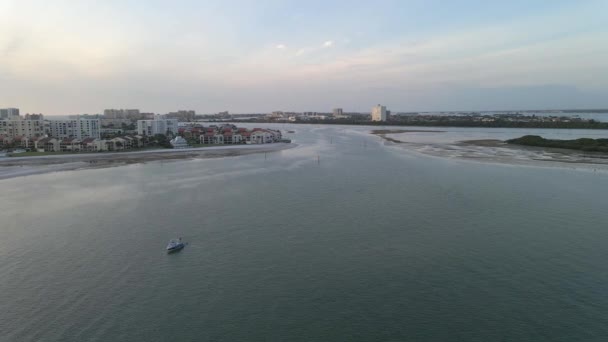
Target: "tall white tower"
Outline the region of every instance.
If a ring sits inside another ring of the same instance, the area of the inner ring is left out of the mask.
[[[387,114],[386,107],[379,104],[377,106],[373,107],[371,113],[371,117],[372,121],[387,121]]]

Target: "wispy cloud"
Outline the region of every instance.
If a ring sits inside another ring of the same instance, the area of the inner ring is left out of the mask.
[[[320,45],[316,45],[308,46],[300,48],[295,52],[295,56],[304,56],[308,55],[310,56],[321,51],[323,49],[325,49],[330,48],[334,46],[334,41],[329,40],[331,41],[326,41],[322,44]]]
[[[273,72],[266,73],[267,81],[291,79],[308,82],[335,80],[348,80],[370,84],[383,84],[389,82],[396,84],[443,85],[447,83],[480,86],[525,86],[554,83],[559,84],[570,84],[581,87],[608,88],[608,70],[605,66],[605,61],[608,57],[608,46],[601,41],[608,41],[608,30],[585,30],[586,23],[571,21],[572,16],[595,18],[591,8],[582,8],[576,12],[566,11],[550,14],[542,18],[526,18],[510,22],[452,32],[440,33],[409,43],[405,40],[398,40],[345,50],[332,50],[331,54],[321,54],[321,49],[334,46],[333,41],[326,41],[320,45],[303,47],[296,51],[294,60],[283,59],[274,63]]]

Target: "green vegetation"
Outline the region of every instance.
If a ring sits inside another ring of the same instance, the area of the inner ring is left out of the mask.
[[[149,144],[159,146],[165,148],[173,148],[171,144],[170,143],[171,138],[169,136],[161,134],[157,134],[152,137],[149,138]]]
[[[455,127],[476,127],[499,128],[542,128],[565,129],[608,129],[608,123],[591,120],[587,121],[528,121],[514,121],[502,119],[498,119],[494,121],[482,121],[466,119],[455,120],[447,118],[443,119],[436,120],[420,121],[406,120],[394,121],[387,124],[390,125],[424,126]]]
[[[582,138],[574,140],[560,140],[546,139],[539,136],[531,135],[527,135],[519,138],[507,140],[506,143],[529,146],[546,147],[571,149],[593,152],[608,152],[608,139],[598,139]]]

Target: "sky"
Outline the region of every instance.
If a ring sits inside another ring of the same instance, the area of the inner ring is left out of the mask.
[[[214,113],[227,110],[233,113],[264,113],[276,110],[328,112],[337,107],[350,111],[365,112],[378,103],[393,111],[504,110],[572,108],[608,108],[608,0],[475,0],[325,1],[225,0],[221,1],[153,0],[0,0],[0,107],[19,107],[22,113],[42,113],[49,115],[100,113],[107,108],[137,108],[146,112],[164,113],[180,109],[192,109],[200,113]]]

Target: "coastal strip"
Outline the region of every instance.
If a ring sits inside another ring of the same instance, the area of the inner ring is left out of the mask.
[[[17,177],[51,172],[111,167],[139,163],[176,160],[217,158],[239,156],[257,153],[272,152],[293,148],[297,144],[283,143],[274,143],[272,144],[234,145],[213,146],[197,148],[144,150],[140,151],[66,154],[25,157],[14,157],[0,158],[0,180]]]
[[[393,129],[380,129],[378,130],[372,130],[370,133],[378,136],[385,140],[390,142],[399,144],[404,142],[400,140],[392,138],[387,136],[389,134],[412,133],[442,133],[446,131],[434,130],[415,130]]]

